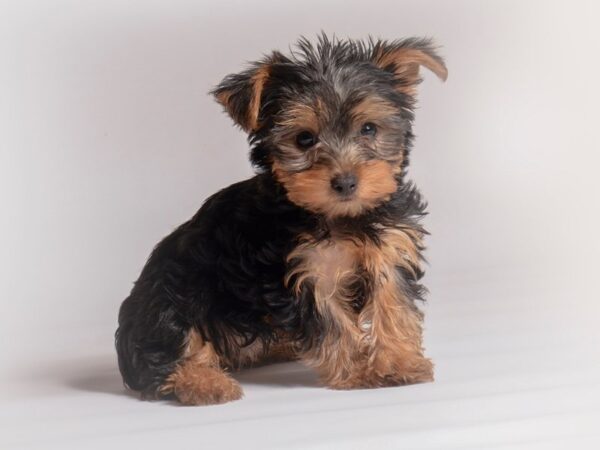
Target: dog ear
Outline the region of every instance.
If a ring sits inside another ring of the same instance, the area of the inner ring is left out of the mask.
[[[421,81],[419,74],[419,70],[420,66],[424,66],[435,74],[444,82],[447,78],[448,72],[443,60],[436,52],[434,47],[429,39],[410,38],[403,40],[390,42],[384,41],[379,41],[374,44],[372,54],[372,60],[375,65],[384,70],[393,73],[395,77],[397,90],[407,95],[414,96],[416,92],[416,87]]]
[[[257,130],[260,125],[260,116],[261,100],[271,74],[272,65],[278,62],[282,62],[285,58],[280,52],[274,52],[269,56],[258,62],[252,63],[250,68],[240,73],[227,75],[216,88],[210,91],[236,124],[249,133]]]

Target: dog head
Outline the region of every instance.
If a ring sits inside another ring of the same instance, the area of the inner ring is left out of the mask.
[[[236,123],[248,133],[252,146],[252,161],[260,170],[269,170],[284,187],[290,201],[312,212],[330,217],[357,216],[387,201],[396,190],[406,163],[412,137],[411,127],[420,67],[426,67],[444,81],[447,76],[446,67],[429,40],[412,38],[393,42],[379,41],[330,40],[323,34],[315,46],[303,38],[289,57],[275,51],[242,73],[229,75],[214,89],[213,94]]]

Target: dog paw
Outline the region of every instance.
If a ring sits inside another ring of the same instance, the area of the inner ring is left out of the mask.
[[[225,373],[219,370],[210,368],[203,368],[198,371],[192,379],[180,380],[175,384],[173,392],[181,404],[193,406],[206,405],[221,404],[240,399],[243,395],[243,390],[239,383]]]
[[[381,377],[381,384],[387,386],[405,385],[432,382],[434,379],[434,367],[432,362],[428,359],[424,358],[420,358],[420,359],[407,362],[405,361],[396,367],[392,373],[383,374]]]

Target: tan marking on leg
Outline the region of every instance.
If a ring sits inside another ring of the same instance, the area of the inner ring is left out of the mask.
[[[298,359],[298,351],[297,347],[294,342],[288,341],[281,341],[273,344],[269,347],[265,356],[264,363],[272,363],[294,361]]]
[[[258,361],[264,358],[265,350],[263,343],[258,339],[246,346],[240,348],[238,358],[240,367],[246,367],[254,365]]]
[[[297,345],[281,333],[277,340],[266,345],[262,340],[258,339],[246,346],[240,347],[239,351],[235,357],[236,363],[229,365],[235,369],[240,369],[259,366],[271,363],[293,361],[298,359],[297,352]]]
[[[344,239],[334,239],[318,242],[305,235],[297,248],[290,254],[288,259],[300,261],[288,275],[286,281],[294,280],[294,287],[298,293],[304,283],[310,282],[313,287],[316,306],[325,327],[325,338],[319,345],[300,355],[301,359],[309,366],[315,368],[323,382],[329,386],[342,388],[353,383],[353,379],[363,370],[365,359],[360,353],[360,331],[357,325],[356,316],[351,307],[352,293],[349,288],[353,280],[357,275],[356,264],[359,248],[353,241]]]
[[[422,342],[421,314],[403,292],[397,269],[403,267],[414,275],[419,263],[420,234],[413,229],[381,229],[379,244],[360,243],[353,240],[334,237],[326,241],[317,242],[308,236],[303,236],[300,243],[287,259],[297,262],[286,278],[287,283],[294,282],[294,289],[299,292],[303,284],[309,282],[313,284],[316,306],[322,318],[325,329],[324,339],[319,345],[300,355],[304,362],[316,369],[322,379],[329,387],[341,389],[381,386],[428,381],[433,378],[432,363],[423,355]],[[353,294],[349,288],[358,273],[359,265],[367,270],[374,281],[373,291],[363,310],[358,316],[350,306]]]
[[[173,393],[183,405],[201,405],[218,404],[240,399],[243,394],[241,386],[222,369],[219,357],[210,343],[203,342],[198,332],[192,329],[188,334],[187,342],[180,362],[175,370],[167,379],[161,388],[160,393],[164,395]]]
[[[419,264],[420,237],[415,230],[384,230],[381,234],[381,242],[379,246],[369,245],[365,247],[364,260],[365,266],[375,281],[372,297],[360,315],[358,322],[370,324],[370,332],[368,336],[369,358],[369,366],[373,379],[378,379],[384,384],[413,383],[433,380],[433,364],[423,355],[422,340],[422,315],[405,295],[396,268],[403,267],[414,274]]]

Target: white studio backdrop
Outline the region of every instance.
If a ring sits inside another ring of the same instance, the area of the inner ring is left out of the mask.
[[[312,1],[53,1],[0,1],[0,374],[13,384],[3,392],[9,399],[46,392],[45,379],[55,377],[60,366],[101,357],[112,365],[112,341],[119,304],[128,293],[153,245],[197,210],[208,194],[251,175],[245,136],[235,128],[207,92],[225,76],[272,49],[286,50],[301,35],[314,39],[321,30],[343,38],[432,36],[446,59],[450,75],[445,85],[425,72],[416,119],[416,142],[409,173],[429,202],[426,283],[430,288],[427,324],[431,354],[440,353],[448,326],[442,318],[446,311],[460,311],[465,317],[488,302],[524,292],[518,317],[502,316],[510,323],[536,330],[547,320],[558,342],[573,329],[593,330],[585,336],[595,339],[599,296],[597,286],[600,247],[599,112],[600,5],[593,1]]]

